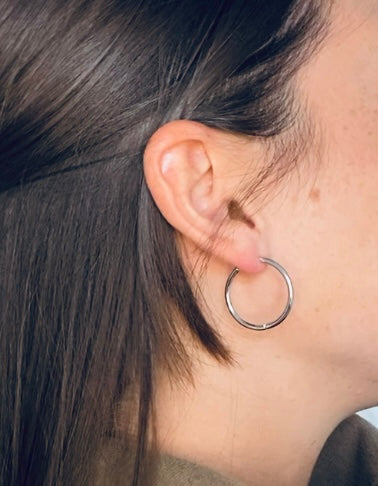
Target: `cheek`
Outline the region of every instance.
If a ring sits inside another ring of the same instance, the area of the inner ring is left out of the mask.
[[[340,16],[333,23],[331,35],[326,41],[321,51],[300,74],[299,79],[300,90],[307,101],[311,114],[318,123],[332,149],[340,152],[346,161],[356,161],[362,164],[369,163],[378,164],[378,25],[377,2],[368,1],[364,9],[360,4],[352,1],[348,9],[346,3]]]
[[[320,194],[318,201],[308,200],[308,221],[310,222],[308,243],[310,254],[319,257],[316,265],[321,271],[323,278],[319,277],[319,285],[328,287],[328,291],[342,291],[345,299],[357,299],[361,304],[365,299],[373,304],[372,297],[378,295],[378,190],[378,164],[361,163],[334,156],[328,165],[323,177],[319,177],[317,187]]]
[[[320,174],[315,189],[307,193],[299,203],[282,212],[282,221],[289,221],[286,235],[284,226],[280,228],[280,233],[285,235],[285,239],[279,238],[273,251],[278,254],[277,258],[287,262],[287,268],[293,279],[295,294],[295,302],[288,331],[289,340],[298,329],[304,330],[298,342],[293,342],[293,352],[313,361],[319,360],[319,366],[328,363],[342,370],[351,368],[351,372],[373,379],[378,379],[378,369],[376,363],[378,336],[378,224],[378,197],[366,181],[350,186],[349,181],[353,180],[351,170],[348,178],[337,177],[338,170]]]
[[[346,106],[340,108],[338,112],[329,117],[328,122],[329,122],[328,129],[332,135],[335,147],[345,161],[357,164],[361,167],[372,165],[373,166],[370,170],[378,166],[378,68],[373,74],[370,69],[367,73],[363,73],[363,78],[354,89],[350,88],[341,93],[343,99],[347,100]]]
[[[319,127],[322,134],[323,153],[316,185],[320,195],[305,202],[307,213],[305,217],[312,223],[307,228],[311,237],[307,243],[311,255],[318,258],[317,267],[310,270],[323,275],[323,287],[328,294],[333,295],[332,305],[337,306],[342,303],[350,307],[369,303],[372,313],[376,307],[378,264],[378,68],[378,23],[376,18],[367,18],[360,17],[353,26],[342,25],[314,62],[302,73],[301,86],[307,100],[311,116]],[[331,300],[323,294],[324,299]]]
[[[370,20],[354,30],[341,29],[329,42],[315,60],[299,76],[299,85],[311,116],[321,133],[321,158],[318,175],[312,179],[313,188],[293,188],[291,202],[282,203],[280,216],[285,223],[278,229],[286,238],[278,238],[274,251],[291,262],[289,268],[293,274],[296,292],[293,326],[299,323],[306,329],[306,343],[302,343],[304,356],[329,361],[364,376],[378,377],[376,363],[378,335],[378,141],[378,71],[377,20]]]

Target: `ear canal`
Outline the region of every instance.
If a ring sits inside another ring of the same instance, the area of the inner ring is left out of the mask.
[[[228,212],[230,219],[240,221],[248,225],[251,229],[255,229],[256,225],[253,220],[246,215],[242,208],[237,201],[233,200],[231,200],[228,204],[227,206]]]

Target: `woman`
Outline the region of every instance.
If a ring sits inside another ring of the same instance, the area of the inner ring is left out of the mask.
[[[377,317],[378,170],[377,157],[378,3],[374,0],[269,0],[163,0],[1,0],[0,49],[0,222],[1,314],[0,343],[0,483],[5,485],[182,484],[234,484],[273,485],[342,484],[337,455],[349,462],[346,445],[351,435],[360,433],[372,454],[375,434],[353,412],[378,404]]]

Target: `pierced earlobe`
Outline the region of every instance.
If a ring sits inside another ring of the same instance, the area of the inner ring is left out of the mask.
[[[279,271],[285,281],[288,293],[288,299],[285,308],[279,317],[273,321],[261,325],[248,322],[239,315],[235,309],[231,301],[230,288],[232,282],[235,276],[239,273],[239,269],[236,267],[233,269],[226,282],[225,289],[225,297],[227,308],[234,319],[241,325],[249,329],[258,331],[270,329],[277,326],[285,320],[289,314],[293,305],[294,295],[292,280],[286,270],[277,262],[269,258],[259,257],[261,262],[272,266]]]

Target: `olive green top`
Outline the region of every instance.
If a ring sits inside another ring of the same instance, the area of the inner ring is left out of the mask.
[[[161,455],[158,462],[156,474],[149,486],[244,486],[243,484],[235,480],[225,477],[214,471],[207,468],[180,458],[174,457],[167,455]],[[131,483],[130,464],[127,457],[121,449],[114,445],[106,450],[102,455],[97,464],[96,479],[95,477],[94,486],[129,486]]]
[[[333,432],[326,442],[320,454],[313,470],[309,486],[378,486],[378,429],[357,415],[353,416],[343,421]],[[201,466],[182,459],[166,455],[162,455],[159,460],[157,473],[150,486],[243,486],[243,484],[233,479],[222,476],[218,473]],[[116,447],[110,447],[102,456],[97,465],[98,469],[94,486],[129,486],[130,482],[129,467],[124,451]],[[280,484],[279,477],[276,485]]]

